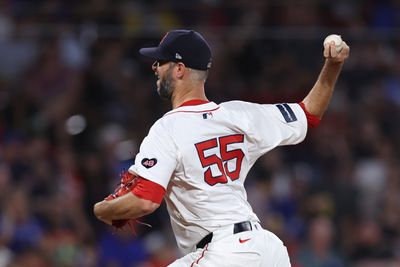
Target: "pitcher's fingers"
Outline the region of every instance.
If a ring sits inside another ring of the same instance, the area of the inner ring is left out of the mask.
[[[350,47],[343,41],[343,48],[341,52],[344,56],[346,59],[348,56],[350,51]]]
[[[338,53],[336,50],[336,46],[334,41],[333,41],[331,42],[330,43],[330,53],[331,57],[337,57]]]
[[[330,47],[329,43],[328,43],[324,45],[324,49],[323,54],[325,58],[329,58],[330,56]]]

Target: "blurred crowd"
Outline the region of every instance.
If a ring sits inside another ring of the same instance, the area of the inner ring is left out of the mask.
[[[124,266],[157,267],[165,266],[179,256],[164,205],[142,221],[153,227],[138,224],[133,235],[129,229],[116,231],[96,220],[92,211],[93,204],[108,195],[118,182],[120,173],[131,165],[141,141],[152,124],[171,107],[157,97],[151,63],[138,56],[138,48],[157,44],[166,31],[176,28],[195,28],[209,40],[213,51],[213,65],[206,87],[209,98],[217,103],[235,99],[261,103],[300,102],[313,84],[323,63],[322,39],[331,32],[341,34],[351,48],[351,54],[342,72],[331,104],[319,127],[309,130],[306,140],[299,145],[277,148],[260,159],[249,174],[246,183],[249,199],[264,226],[278,235],[287,245],[294,267],[400,267],[400,49],[400,2],[396,0],[339,1],[246,1],[240,0],[152,1],[104,0],[78,1],[44,0],[0,0],[0,267],[120,267]]]

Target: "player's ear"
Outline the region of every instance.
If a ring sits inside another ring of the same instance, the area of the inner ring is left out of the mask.
[[[185,72],[188,71],[186,67],[183,63],[179,62],[177,64],[176,62],[175,73],[176,77],[180,79],[184,76]]]

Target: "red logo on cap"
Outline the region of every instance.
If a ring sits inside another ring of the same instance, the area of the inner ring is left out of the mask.
[[[161,44],[169,33],[168,31],[163,37],[160,42],[160,44]]]

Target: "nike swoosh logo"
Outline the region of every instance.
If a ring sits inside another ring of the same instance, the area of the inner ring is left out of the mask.
[[[244,239],[239,238],[239,242],[242,243],[244,243],[250,240],[252,238]]]

